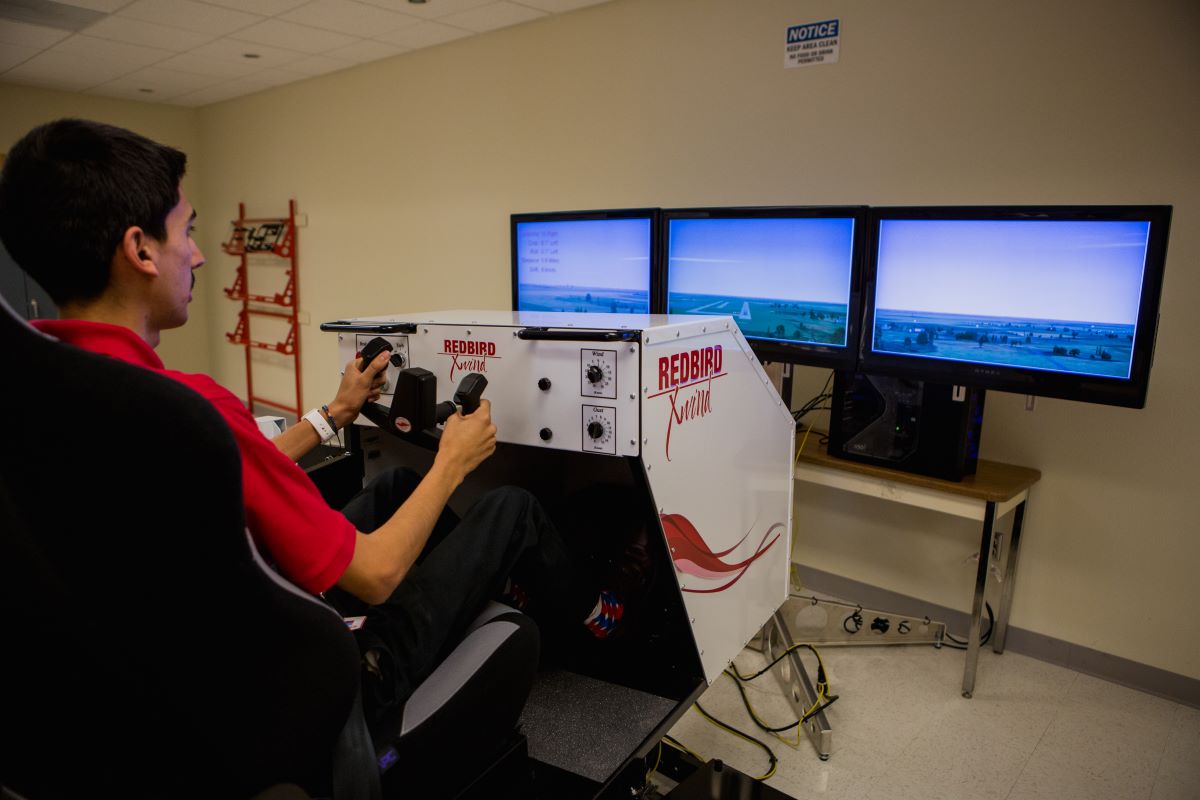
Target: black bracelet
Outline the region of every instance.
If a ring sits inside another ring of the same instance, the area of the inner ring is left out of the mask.
[[[329,423],[335,434],[338,432],[338,426],[331,413],[328,405],[324,405],[321,407],[324,415]]]

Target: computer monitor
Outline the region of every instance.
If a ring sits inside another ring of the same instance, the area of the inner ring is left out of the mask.
[[[865,373],[909,376],[928,381],[1137,408],[1144,407],[1153,352],[1171,212],[1171,206],[1031,207],[872,208],[866,276],[864,336],[860,368]]]
[[[523,311],[607,312],[612,313],[650,313],[653,306],[652,275],[656,272],[657,232],[657,209],[610,210],[512,214],[511,219],[511,237],[513,280],[513,310]]]
[[[866,217],[866,207],[777,207],[677,209],[663,211],[666,312],[673,314],[731,314],[757,354],[764,360],[848,369],[855,362],[858,339],[860,243]]]

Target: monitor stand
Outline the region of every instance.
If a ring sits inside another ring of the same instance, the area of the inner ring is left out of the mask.
[[[831,456],[954,481],[975,473],[978,456],[985,392],[979,388],[935,383],[914,379],[839,371],[835,373],[828,450]]]

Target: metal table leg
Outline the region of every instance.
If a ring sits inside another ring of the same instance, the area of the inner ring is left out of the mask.
[[[1004,570],[1002,594],[995,629],[992,635],[992,643],[993,651],[998,654],[1004,652],[1010,610],[1011,606],[1018,561],[1018,555],[1025,504],[1024,500],[1014,510],[1012,528]]]
[[[988,501],[986,505],[980,548],[975,590],[968,639],[962,694],[966,698],[972,698],[979,657],[981,630],[981,619],[983,614],[985,593],[988,575],[996,507],[994,502]]]

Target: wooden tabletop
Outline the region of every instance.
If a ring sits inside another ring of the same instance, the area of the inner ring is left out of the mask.
[[[805,434],[801,432],[797,434],[798,463],[805,463],[908,485],[926,488],[990,502],[1003,503],[1040,481],[1041,471],[1031,468],[979,459],[975,475],[966,476],[962,481],[951,481],[829,456],[825,445],[820,443],[826,434],[813,430],[805,443]],[[805,450],[799,452],[802,442]]]

